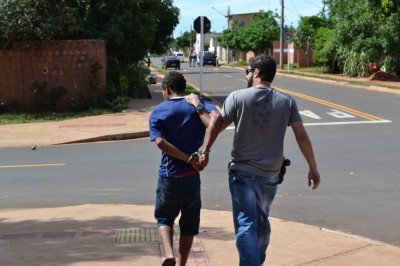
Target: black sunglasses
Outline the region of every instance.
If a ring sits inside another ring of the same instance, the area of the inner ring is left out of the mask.
[[[246,71],[246,75],[250,74],[248,73],[250,72],[254,72],[255,68],[252,68],[244,70]]]

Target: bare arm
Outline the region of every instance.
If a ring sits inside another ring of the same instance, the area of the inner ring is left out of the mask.
[[[209,156],[208,156],[212,146],[216,139],[219,133],[229,126],[229,124],[223,123],[221,115],[219,111],[212,111],[207,118],[203,113],[208,113],[204,110],[198,113],[200,117],[207,129],[202,150],[203,154],[201,155],[200,162],[203,167],[207,166],[208,162]],[[186,96],[185,97],[186,101],[192,105],[195,106],[201,103],[198,95],[192,93]]]
[[[222,119],[220,114],[218,113],[220,115],[216,115],[212,117],[208,128],[207,128],[203,146],[203,150],[204,152],[208,152],[210,151],[212,146],[221,130],[222,124],[223,124]]]
[[[300,149],[307,162],[309,167],[308,180],[308,184],[309,186],[313,185],[312,190],[318,188],[320,181],[320,175],[318,171],[316,162],[311,142],[306,131],[302,122],[298,122],[291,124],[291,126]]]
[[[199,116],[206,128],[208,128],[209,124],[212,119],[215,121],[219,120],[221,115],[219,111],[213,111],[209,113],[207,113],[207,111],[203,109],[199,112]],[[201,103],[199,96],[193,93],[190,94],[185,96],[186,101],[190,104],[194,106],[196,106]],[[223,131],[227,127],[230,125],[223,122],[222,123],[219,129],[219,132]]]
[[[215,114],[215,112],[214,111],[209,114],[205,109],[201,109],[203,110],[198,111],[199,116],[205,127],[206,127],[207,129],[211,119],[211,116]],[[192,93],[190,94],[185,96],[185,100],[190,104],[194,106],[194,107],[200,104],[201,104],[201,102],[197,94]]]
[[[211,148],[217,137],[220,131],[220,130],[222,123],[222,119],[220,114],[218,111],[218,115],[216,115],[212,116],[208,128],[207,128],[205,137],[202,151],[199,162],[202,167],[206,167],[208,163],[209,159],[209,154],[211,150]]]

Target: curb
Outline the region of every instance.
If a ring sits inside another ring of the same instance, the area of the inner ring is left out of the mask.
[[[96,137],[84,139],[69,142],[65,142],[54,144],[57,145],[69,144],[88,143],[92,142],[111,141],[115,141],[132,139],[149,137],[149,131],[143,131],[139,132],[127,133],[114,134],[104,135]]]

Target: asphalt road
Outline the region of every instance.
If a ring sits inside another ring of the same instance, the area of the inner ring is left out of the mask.
[[[314,147],[322,179],[321,187],[315,191],[308,188],[306,179],[307,167],[289,128],[286,136],[285,153],[292,161],[284,182],[280,187],[270,215],[274,217],[306,223],[359,235],[400,246],[400,218],[399,205],[400,199],[399,158],[400,144],[398,140],[399,126],[400,96],[277,76],[274,85],[277,89],[293,94],[297,101]],[[44,167],[0,169],[0,209],[46,207],[93,203],[153,204],[156,179],[156,168],[160,159],[160,152],[147,138],[138,140],[104,143],[46,147],[33,151],[26,149],[2,149],[0,156],[1,165],[26,164],[43,164]],[[202,196],[204,209],[231,210],[226,171],[232,139],[232,130],[228,129],[219,136],[212,151],[210,164],[202,175]],[[204,92],[222,101],[230,91],[245,87],[244,72],[240,70],[205,66]],[[181,70],[190,83],[195,84],[198,79],[198,70],[183,66]],[[51,167],[44,165],[49,163],[60,165]]]
[[[293,165],[289,168],[286,182],[281,187],[272,212],[274,216],[343,231],[383,240],[381,233],[387,235],[383,238],[390,243],[399,245],[400,232],[396,227],[396,223],[400,222],[399,209],[400,187],[399,174],[399,149],[400,143],[396,132],[400,132],[398,120],[400,101],[400,95],[382,93],[312,81],[301,80],[278,75],[273,82],[273,87],[293,95],[297,101],[313,143],[323,180],[321,188],[314,192],[302,190],[306,183],[305,163],[289,129],[285,146],[286,154],[293,160]],[[223,101],[225,93],[235,89],[245,88],[244,71],[233,69],[204,67],[204,93]],[[190,83],[194,84],[198,83],[198,74],[190,72],[185,75]]]

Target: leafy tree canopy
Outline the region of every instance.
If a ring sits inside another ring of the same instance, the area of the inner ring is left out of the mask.
[[[128,77],[128,86],[133,90],[145,86],[144,73],[139,66],[140,61],[145,57],[148,51],[155,53],[162,53],[166,51],[173,39],[171,34],[178,23],[179,9],[173,6],[173,0],[0,0],[0,44],[3,49],[9,48],[17,41],[76,39],[102,39],[106,41],[108,62],[107,81],[107,88],[111,93],[109,99],[118,94],[122,95],[124,85],[120,78],[125,75]]]
[[[176,46],[182,50],[184,50],[184,48],[186,48],[190,47],[191,44],[194,44],[196,37],[196,32],[192,30],[192,32],[185,31],[182,35],[176,38],[175,41]]]
[[[312,48],[314,43],[314,38],[319,28],[323,27],[327,27],[329,23],[328,20],[320,16],[316,16],[304,17],[303,15],[300,19],[298,26],[294,35],[294,42],[297,47],[305,47],[309,44]]]
[[[278,15],[271,11],[266,12],[262,12],[258,13],[253,16],[251,21],[244,27],[240,29],[240,35],[243,37],[241,46],[241,50],[248,51],[250,50],[255,52],[257,54],[266,50],[273,48],[273,41],[279,39],[280,28],[278,22],[277,23]]]
[[[70,38],[77,26],[77,17],[76,9],[72,8],[64,3],[66,1],[46,0],[2,0],[0,3],[0,39],[1,49],[9,48],[15,41],[36,40],[52,40],[65,38],[66,36]],[[67,1],[77,7],[80,4],[76,1]]]
[[[329,64],[336,62],[346,75],[359,76],[367,76],[371,73],[368,68],[368,63],[378,63],[382,66],[386,61],[400,58],[400,8],[397,0],[355,0],[351,1],[343,0],[323,0],[324,8],[320,15],[316,17],[301,18],[296,34],[295,43],[299,46],[304,46],[305,37],[311,36],[311,44],[314,48],[315,59],[324,64]]]
[[[162,53],[166,51],[172,39],[172,34],[173,30],[178,23],[179,9],[173,6],[171,0],[165,0],[161,1],[157,0],[102,0],[96,1],[92,0],[89,5],[87,18],[85,28],[84,36],[91,38],[99,38],[107,40],[108,51],[111,52],[112,57],[116,58],[121,62],[133,63],[142,59],[148,51],[155,53]]]
[[[0,43],[2,48],[8,48],[16,41],[43,40],[98,38],[106,40],[108,52],[120,62],[133,63],[142,59],[149,50],[156,53],[161,53],[165,51],[172,40],[172,32],[178,23],[179,9],[173,6],[173,0],[1,0],[0,5]]]
[[[243,51],[252,51],[257,54],[273,47],[273,41],[279,38],[280,27],[277,21],[278,15],[269,10],[268,12],[262,12],[254,14],[250,22],[246,26],[241,26],[237,23],[234,22],[231,29],[224,30],[222,36],[218,37],[218,40],[222,46],[228,47],[232,49]]]

